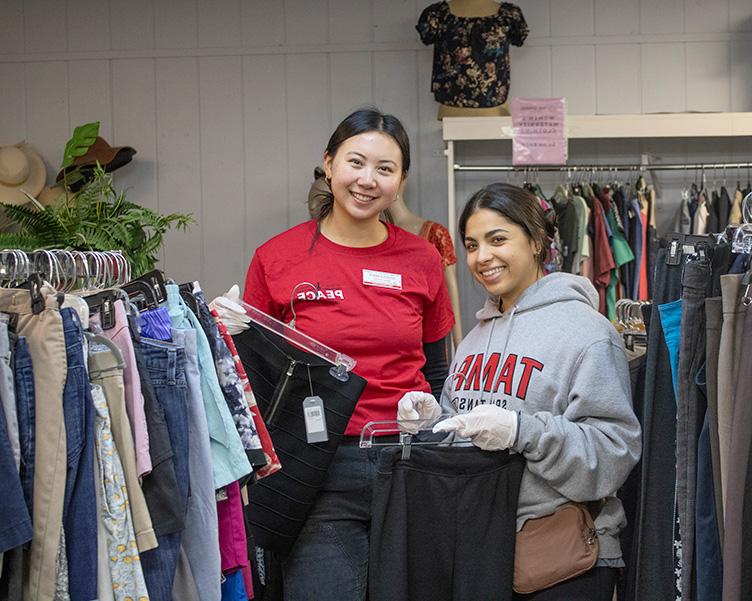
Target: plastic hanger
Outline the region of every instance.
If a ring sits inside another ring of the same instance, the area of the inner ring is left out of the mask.
[[[432,430],[434,425],[452,416],[447,414],[432,420],[421,419],[417,420],[394,420],[372,421],[366,423],[361,431],[358,447],[366,449],[382,446],[393,446],[400,445],[402,449],[401,459],[405,460],[409,459],[411,446],[436,446],[442,444],[450,444],[451,436],[444,433],[435,435]],[[415,434],[400,429],[400,424],[405,425],[413,424],[418,428]],[[380,441],[383,436],[392,436],[396,434],[400,435],[397,442],[392,440],[385,442]],[[467,446],[473,443],[464,442],[451,442],[455,446]],[[429,439],[414,439],[419,434],[431,435]]]
[[[237,302],[253,322],[281,336],[296,346],[329,362],[334,366],[330,371],[331,376],[345,382],[349,377],[346,373],[353,370],[356,364],[354,359],[327,346],[315,339],[293,328],[258,309],[242,301]]]

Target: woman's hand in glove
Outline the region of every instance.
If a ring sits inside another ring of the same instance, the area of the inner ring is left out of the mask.
[[[411,421],[424,420],[429,423],[440,417],[442,412],[440,406],[433,395],[419,391],[412,391],[404,394],[400,400],[398,406],[397,420],[401,422],[404,421]],[[401,430],[415,434],[420,428],[421,424],[417,423],[400,423]]]
[[[518,426],[518,413],[491,404],[487,404],[477,406],[468,413],[455,416],[440,422],[434,426],[433,432],[455,432],[460,437],[470,439],[477,447],[489,451],[509,449],[515,443]]]
[[[223,295],[212,300],[209,306],[217,311],[222,321],[231,335],[235,335],[240,333],[249,328],[250,317],[246,314],[245,309],[238,303],[241,301],[238,285],[233,285],[230,290]]]

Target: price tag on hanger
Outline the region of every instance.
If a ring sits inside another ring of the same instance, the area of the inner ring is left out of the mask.
[[[305,423],[307,440],[308,444],[328,441],[328,435],[327,431],[323,400],[318,396],[309,396],[304,399],[303,404],[303,412]]]

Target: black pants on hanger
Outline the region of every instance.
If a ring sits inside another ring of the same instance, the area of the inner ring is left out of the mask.
[[[507,452],[488,452],[472,447],[427,447],[413,446],[409,459],[402,460],[400,447],[385,449],[382,454],[373,499],[369,567],[370,601],[511,601],[517,505],[524,460],[520,455],[512,455]]]

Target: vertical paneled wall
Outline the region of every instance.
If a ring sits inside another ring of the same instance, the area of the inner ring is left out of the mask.
[[[413,209],[428,218],[446,222],[446,177],[439,121],[429,89],[432,50],[421,45],[413,26],[429,0],[1,0],[0,7],[0,145],[26,139],[43,155],[52,179],[65,142],[76,124],[100,119],[104,136],[113,144],[132,144],[138,151],[133,163],[116,173],[116,185],[129,188],[129,198],[164,212],[192,212],[199,222],[187,233],[170,233],[161,265],[175,280],[200,279],[210,296],[242,280],[250,255],[260,242],[307,217],[305,202],[312,173],[333,126],[353,108],[372,103],[403,118],[412,139],[413,163],[406,198]],[[567,96],[571,113],[632,113],[664,111],[752,111],[752,1],[744,0],[518,0],[532,31],[524,47],[512,51],[512,95]],[[634,161],[645,151],[675,160],[694,158],[718,161],[745,154],[743,142],[666,141],[586,141],[571,145],[571,160]],[[459,151],[461,160],[508,160],[509,146],[477,144]],[[489,180],[477,176],[459,178],[459,199]],[[468,317],[476,300],[465,281]]]

